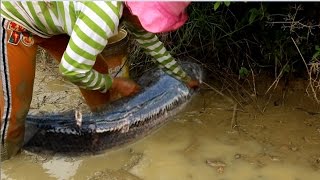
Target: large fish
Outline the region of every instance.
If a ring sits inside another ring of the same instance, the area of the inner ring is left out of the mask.
[[[184,84],[159,70],[156,70],[145,74],[137,81],[143,88],[138,94],[130,98],[122,99],[110,104],[102,113],[90,113],[84,114],[79,111],[74,111],[67,113],[28,115],[26,123],[25,147],[34,147],[61,152],[98,151],[124,144],[145,136],[167,122],[169,117],[179,112],[189,101],[195,92],[194,90],[190,89]],[[182,66],[187,73],[201,81],[203,72],[199,65],[192,63],[183,63]]]

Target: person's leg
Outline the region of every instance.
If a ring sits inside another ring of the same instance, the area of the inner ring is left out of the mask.
[[[64,52],[67,46],[70,37],[67,35],[57,35],[45,40],[44,40],[40,43],[38,45],[47,51],[53,58],[59,62],[60,62]],[[87,105],[89,106],[92,111],[97,111],[103,106],[109,102],[110,98],[109,92],[105,93],[102,93],[98,91],[88,90],[80,88],[81,93],[85,100]],[[107,74],[108,72],[108,67],[104,59],[100,54],[97,58],[97,59],[93,68],[98,71],[98,72]]]
[[[0,93],[0,110],[1,122],[0,120],[1,130],[0,134],[1,140],[1,160],[5,160],[17,154],[20,150],[23,144],[25,127],[25,119],[29,110],[30,105],[32,98],[33,85],[35,73],[35,69],[36,45],[34,45],[32,36],[28,32],[24,32],[23,28],[14,24],[9,25],[8,21],[1,19],[1,31],[0,36],[1,44],[0,52],[1,50],[0,73],[0,82],[1,86]]]

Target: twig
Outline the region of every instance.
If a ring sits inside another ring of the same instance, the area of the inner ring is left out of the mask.
[[[291,38],[291,39],[298,51],[304,63],[309,76],[309,86],[310,86],[313,93],[313,95],[315,99],[317,102],[318,103],[320,103],[319,99],[317,97],[316,92],[312,84],[312,78],[311,73],[308,68],[308,66],[298,47],[296,43],[292,37]]]
[[[221,96],[223,97],[231,103],[234,104],[234,101],[230,98],[228,97],[220,91],[215,88],[214,87],[210,85],[205,82],[202,82],[202,83],[217,93]]]
[[[264,113],[267,107],[268,106],[273,95],[272,92],[269,96],[269,97],[266,103],[265,104],[263,110],[262,108],[262,113]]]
[[[287,64],[286,62],[286,64],[284,67],[284,68],[283,67],[276,79],[269,87],[265,93],[265,94],[269,94],[268,93],[274,85],[274,90],[276,88],[283,74],[284,69],[285,67]]]
[[[236,128],[237,130],[238,131],[239,131],[238,127],[237,118],[237,105],[239,104],[235,103],[233,109],[233,114],[231,122],[231,129],[232,129]]]
[[[230,103],[234,104],[233,109],[233,113],[231,121],[231,130],[235,128],[237,128],[238,133],[239,132],[238,128],[237,117],[237,111],[238,103],[233,101],[233,100],[225,95],[220,91],[219,91],[215,88],[208,84],[204,82],[202,83],[207,86],[214,91],[229,101]]]

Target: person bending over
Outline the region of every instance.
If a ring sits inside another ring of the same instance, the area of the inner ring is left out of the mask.
[[[25,126],[25,119],[29,110],[32,97],[33,85],[35,74],[35,60],[37,47],[40,46],[47,50],[59,62],[59,70],[63,77],[78,86],[91,109],[106,102],[102,97],[110,90],[118,92],[123,96],[129,96],[138,92],[139,86],[130,79],[117,77],[113,78],[106,72],[100,69],[104,61],[100,54],[107,44],[109,38],[117,34],[120,20],[124,20],[128,30],[132,33],[135,39],[145,52],[153,57],[155,63],[167,73],[186,84],[191,88],[199,87],[199,82],[186,74],[159,40],[155,33],[167,32],[175,30],[182,26],[187,20],[185,9],[190,2],[137,2],[131,1],[125,2],[109,1],[10,1],[1,1],[1,37],[0,86],[1,160],[6,160],[17,154],[23,145]]]

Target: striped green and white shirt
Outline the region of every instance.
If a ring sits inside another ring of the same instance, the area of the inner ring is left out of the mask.
[[[17,22],[33,33],[41,37],[48,38],[54,35],[63,34],[69,34],[70,40],[64,53],[59,66],[59,70],[63,76],[80,87],[92,90],[99,90],[105,93],[112,84],[112,78],[108,75],[99,73],[92,68],[95,62],[97,56],[104,49],[108,42],[108,39],[118,33],[118,28],[123,9],[123,3],[118,1],[22,1],[18,2],[14,1],[1,1],[1,15],[5,18]],[[176,78],[185,82],[190,79],[177,63],[159,40],[156,35],[143,30],[137,30],[128,25],[129,29],[133,34],[139,44],[145,49],[146,53],[150,54],[164,71]]]

